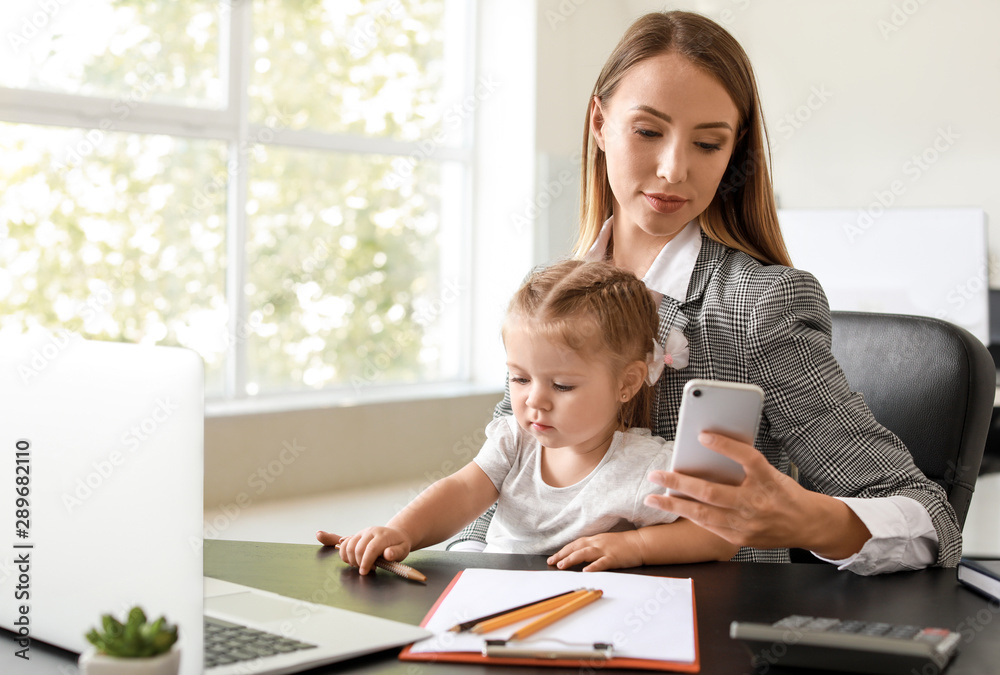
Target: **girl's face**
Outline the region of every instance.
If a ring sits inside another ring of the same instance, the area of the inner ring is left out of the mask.
[[[582,454],[596,449],[609,439],[617,424],[617,416],[622,399],[624,383],[612,373],[609,365],[599,360],[582,358],[579,353],[524,326],[522,321],[511,321],[504,333],[512,408],[519,426],[532,435],[546,448],[567,448]]]
[[[592,101],[591,130],[599,147],[605,152],[609,181],[614,197],[615,226],[635,226],[648,235],[671,238],[708,207],[721,181],[734,147],[738,125],[738,111],[725,89],[717,80],[678,54],[666,53],[640,61],[626,73],[610,100]]]

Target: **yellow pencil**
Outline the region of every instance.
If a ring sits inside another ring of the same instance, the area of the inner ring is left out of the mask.
[[[603,590],[591,590],[576,598],[572,601],[554,610],[514,632],[510,639],[515,640],[522,640],[553,623],[576,611],[600,598],[603,594]]]
[[[479,623],[469,630],[474,633],[486,633],[518,622],[524,619],[556,609],[588,593],[588,589],[580,589],[571,593],[537,603]]]

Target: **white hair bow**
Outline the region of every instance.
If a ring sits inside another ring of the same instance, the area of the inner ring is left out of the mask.
[[[668,333],[666,343],[662,347],[654,338],[653,343],[653,351],[648,353],[646,358],[647,370],[646,382],[651,386],[658,381],[666,364],[677,370],[687,367],[689,360],[689,351],[688,342],[682,331],[672,327]]]

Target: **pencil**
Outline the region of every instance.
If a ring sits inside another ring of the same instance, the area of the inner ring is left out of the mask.
[[[582,589],[576,589],[545,598],[533,601],[514,607],[506,609],[460,623],[449,629],[449,632],[463,632],[472,628],[478,624],[507,614],[512,612],[530,607],[534,605],[568,595]]]
[[[516,640],[522,640],[555,622],[591,603],[603,596],[603,590],[591,590],[543,616],[516,631],[509,639]]]
[[[554,610],[566,604],[587,593],[587,588],[573,591],[555,596],[504,612],[493,618],[488,618],[474,625],[470,630],[474,633],[485,633],[502,628],[530,617]]]
[[[422,583],[426,583],[427,577],[416,569],[402,563],[389,561],[380,556],[375,561],[375,566],[404,578]],[[337,544],[334,547],[339,550],[341,545]]]

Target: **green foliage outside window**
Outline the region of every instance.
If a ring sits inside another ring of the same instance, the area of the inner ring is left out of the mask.
[[[228,86],[219,50],[231,7],[225,3],[116,0],[109,11],[120,24],[104,49],[81,55],[78,70],[65,65],[57,78],[39,61],[39,74],[18,86],[108,97],[108,114],[87,130],[0,122],[0,331],[38,325],[77,332],[84,337],[191,347],[205,358],[209,395],[222,393],[226,360],[239,340],[246,345],[245,377],[249,394],[327,387],[447,378],[431,325],[436,317],[420,311],[440,294],[441,213],[444,185],[460,184],[461,165],[382,153],[345,153],[282,147],[282,132],[304,130],[400,141],[462,136],[460,128],[445,128],[443,97],[452,93],[444,68],[443,0],[369,2],[261,1],[253,4],[249,120],[265,128],[247,147],[233,148],[226,141],[121,132],[117,127],[136,107],[157,102],[221,109]],[[230,325],[226,283],[228,223],[228,184],[236,178],[234,152],[242,155],[247,187],[243,298],[246,311],[241,325]]]

